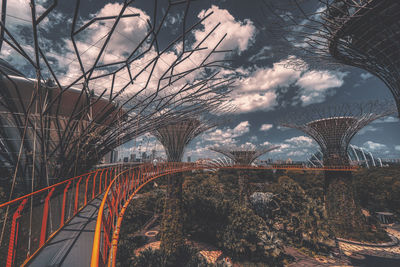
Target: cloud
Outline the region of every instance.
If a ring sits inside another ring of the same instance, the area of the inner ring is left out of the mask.
[[[297,146],[310,147],[315,146],[313,139],[309,137],[305,136],[296,136],[298,137],[293,137],[289,139],[285,139],[287,140],[283,141],[292,145]]]
[[[297,160],[305,160],[305,157],[313,153],[317,150],[318,146],[313,140],[312,138],[305,136],[297,136],[295,137],[289,138],[285,140],[281,143],[279,148],[270,152],[276,159],[288,159],[286,158],[291,157]],[[269,145],[269,142],[265,142],[265,145]]]
[[[380,129],[371,125],[367,125],[367,126],[361,129],[358,133],[358,135],[362,135],[368,132],[375,132],[379,130],[380,130]]]
[[[236,50],[240,53],[247,49],[251,45],[254,40],[256,32],[256,28],[251,20],[247,19],[240,21],[236,20],[226,9],[222,9],[215,5],[213,5],[208,10],[203,10],[198,14],[198,18],[202,18],[211,11],[214,14],[208,19],[204,21],[202,30],[196,30],[195,35],[196,40],[200,40],[206,35],[219,23],[221,23],[217,30],[212,33],[208,39],[209,45],[215,45],[226,33],[227,35],[224,40],[220,48],[221,49],[227,49]]]
[[[395,123],[399,122],[399,118],[391,116],[387,116],[389,117],[382,118],[374,121],[371,123]]]
[[[363,146],[365,149],[371,152],[374,152],[378,154],[385,154],[389,153],[387,145],[379,143],[377,143],[372,141],[368,141],[364,143]]]
[[[319,103],[323,102],[328,94],[330,89],[335,88],[341,87],[344,82],[343,78],[348,74],[346,73],[335,71],[308,71],[301,76],[296,83],[301,89],[300,92],[300,97],[303,106],[315,103]]]
[[[272,68],[267,68],[255,67],[254,69],[245,71],[243,76],[237,81],[237,85],[233,92],[233,104],[236,105],[238,114],[260,110],[273,110],[277,105],[277,94],[276,89],[279,87],[283,87],[288,86],[296,81],[300,76],[301,72],[293,69],[287,68],[285,66],[288,62],[288,60],[283,60],[273,64]]]
[[[271,52],[272,48],[271,46],[264,46],[255,54],[250,57],[249,57],[248,61],[251,63],[255,63],[256,62],[265,60],[273,57],[273,52]]]
[[[260,128],[260,131],[267,131],[273,128],[273,124],[262,124]]]
[[[400,151],[400,145],[396,145],[395,148],[395,150]]]
[[[373,75],[367,72],[365,73],[361,73],[360,76],[362,80],[366,80],[373,77]]]
[[[223,129],[217,129],[205,134],[203,138],[206,141],[223,144],[223,145],[232,144],[236,143],[236,140],[234,139],[247,133],[250,131],[250,124],[248,121],[244,121],[239,123],[236,127],[232,128],[227,127]]]
[[[252,136],[250,139],[251,142],[257,142],[258,141],[258,137],[256,136]]]
[[[292,128],[285,127],[280,125],[279,124],[276,128],[281,131],[286,131],[291,129]]]
[[[296,86],[300,88],[297,97],[303,106],[324,102],[327,96],[334,93],[333,89],[342,86],[344,82],[343,78],[347,75],[347,73],[335,71],[329,71],[325,70],[321,71],[313,70],[309,70],[307,65],[304,61],[293,56],[289,57],[273,64],[272,67],[253,67],[244,70],[240,70],[242,77],[238,79],[237,84],[232,94],[233,102],[237,107],[236,112],[241,113],[253,112],[260,110],[267,111],[275,109],[278,104],[277,100],[279,93],[278,88],[288,88],[291,86]],[[294,64],[298,64],[305,67],[301,70],[288,67]]]

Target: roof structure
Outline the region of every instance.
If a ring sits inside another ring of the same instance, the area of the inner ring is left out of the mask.
[[[159,127],[155,130],[151,132],[159,141],[163,146],[167,155],[168,161],[173,162],[181,162],[185,151],[185,149],[187,146],[194,138],[208,130],[216,126],[216,123],[201,120],[200,118],[190,118],[180,121],[171,123],[162,127]]]
[[[279,148],[281,146],[273,146],[275,145],[265,146],[255,147],[248,145],[244,145],[240,146],[233,146],[215,147],[209,148],[214,151],[222,154],[231,159],[235,164],[240,165],[250,165],[259,157],[264,154]]]
[[[369,151],[366,151],[364,148],[355,146],[350,144],[347,153],[348,157],[350,161],[351,165],[355,165],[362,166],[367,168],[374,167],[382,167],[386,166],[382,159],[375,156]],[[307,162],[310,167],[324,167],[323,160],[323,155],[321,151],[317,151],[317,152],[313,154],[308,158]]]
[[[305,58],[308,64],[321,63],[333,65],[339,63],[364,69],[382,80],[390,90],[397,105],[398,112],[400,117],[400,30],[400,19],[400,2],[389,0],[308,0],[304,1],[296,0],[285,1],[281,2],[264,0],[269,9],[278,17],[279,30],[273,33],[285,38],[293,49],[301,58]],[[297,67],[305,62],[294,60],[290,63]],[[310,8],[311,3],[314,8]]]
[[[225,56],[229,51],[218,50],[225,36],[216,44],[206,47],[205,43],[211,34],[218,30],[218,25],[195,43],[188,38],[212,13],[207,14],[191,25],[186,22],[190,1],[165,1],[165,12],[160,12],[155,5],[151,21],[147,21],[147,32],[138,36],[141,40],[134,42],[122,55],[115,56],[109,47],[116,44],[121,37],[118,31],[122,20],[136,23],[140,16],[131,10],[132,1],[124,1],[115,16],[102,17],[98,14],[88,21],[78,19],[81,8],[78,1],[66,25],[72,32],[67,38],[73,48],[72,52],[74,72],[66,74],[52,63],[46,42],[39,41],[40,30],[53,23],[57,2],[51,5],[39,16],[34,12],[37,8],[33,0],[32,5],[32,29],[25,29],[33,38],[14,38],[21,33],[6,23],[7,10],[2,11],[2,25],[0,35],[0,48],[6,48],[26,62],[24,69],[17,70],[5,61],[0,61],[0,165],[2,180],[12,193],[17,185],[21,192],[28,192],[89,170],[108,152],[136,137],[170,123],[187,119],[210,107],[219,105],[229,91],[228,86],[233,82],[234,77],[221,76],[219,69],[227,67]],[[176,26],[177,30],[171,33],[169,25],[163,22],[173,15],[172,9],[176,11],[182,8],[183,16]],[[102,30],[107,34],[85,47],[81,41],[83,35]],[[161,42],[160,37],[168,33],[170,42]],[[187,64],[194,56],[199,61],[195,64]],[[26,52],[25,47],[30,47],[32,51]],[[61,59],[67,55],[60,54]]]
[[[365,104],[345,104],[317,109],[313,108],[306,109],[304,112],[290,115],[285,122],[281,123],[284,127],[296,128],[306,133],[314,139],[320,147],[323,155],[323,164],[326,166],[346,166],[350,163],[347,153],[350,142],[355,134],[369,123],[379,118],[389,115],[393,110],[379,102],[372,102]]]

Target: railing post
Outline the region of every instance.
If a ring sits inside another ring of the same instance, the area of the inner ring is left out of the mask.
[[[24,207],[27,202],[27,198],[25,198],[20,204],[15,212],[13,216],[9,243],[7,259],[6,264],[7,267],[10,267],[14,265],[16,248],[18,239],[19,221],[20,216],[21,218],[21,213]]]
[[[97,170],[93,178],[93,182],[92,195],[92,199],[94,199],[95,195],[95,189],[96,181],[96,177],[99,171]]]
[[[86,180],[85,191],[84,204],[86,207],[87,202],[88,186],[88,184],[91,174],[90,172],[88,175],[88,178]]]
[[[102,182],[102,177],[104,170],[104,168],[101,172],[100,176],[99,187],[99,194],[101,194]]]
[[[61,228],[64,224],[65,211],[66,199],[66,194],[70,186],[72,181],[69,181],[64,189],[63,195],[63,199],[61,213],[61,219],[60,226]]]
[[[105,182],[104,185],[105,183],[104,189],[105,191],[108,187],[108,176],[109,168],[106,169],[105,178]]]
[[[74,214],[76,213],[78,209],[79,195],[79,185],[83,177],[81,176],[77,183],[76,187],[75,196],[74,210]]]
[[[40,246],[41,246],[45,243],[46,239],[47,229],[47,224],[49,208],[49,201],[55,189],[55,187],[53,187],[48,194],[45,199],[45,201],[43,213],[42,223],[40,239]]]

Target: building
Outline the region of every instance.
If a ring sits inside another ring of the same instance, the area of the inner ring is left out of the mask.
[[[347,152],[347,155],[349,159],[351,164],[354,165],[362,166],[367,168],[374,167],[382,167],[387,166],[381,158],[374,157],[372,153],[363,149],[363,148],[352,145],[349,145],[349,148]],[[323,166],[323,160],[321,151],[319,151],[310,156],[307,162],[307,165],[311,167],[319,167]]]

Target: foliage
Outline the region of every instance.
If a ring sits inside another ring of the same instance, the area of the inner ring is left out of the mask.
[[[118,244],[117,263],[121,266],[130,266],[132,263],[132,255],[134,251],[145,243],[144,237],[134,235],[134,233],[141,229],[152,216],[152,214],[161,212],[164,193],[160,190],[154,190],[151,192],[138,195],[138,198],[134,199],[127,209],[124,216],[124,221],[121,226],[120,237]]]
[[[240,260],[250,260],[255,262],[264,261],[272,263],[278,266],[283,257],[283,251],[281,242],[271,230],[267,226],[261,217],[257,216],[252,210],[243,206],[235,205],[229,218],[228,223],[223,231],[219,235],[219,245],[229,254],[235,259]]]
[[[189,246],[185,245],[179,251],[177,255],[171,256],[167,256],[163,254],[161,250],[153,250],[149,248],[143,251],[137,256],[135,256],[132,262],[131,266],[136,267],[198,267],[205,267],[209,266],[206,261],[204,257],[199,254],[197,250]]]
[[[232,203],[238,200],[237,195],[237,189],[235,185],[237,182],[237,176],[229,174],[223,175],[218,175],[214,173],[200,173],[192,176],[186,177],[184,184],[184,200],[183,204],[184,212],[184,228],[187,235],[194,239],[217,245],[217,233],[223,229],[227,225]],[[221,182],[221,177],[224,182]]]
[[[177,254],[179,249],[184,245],[183,223],[182,200],[182,190],[183,178],[181,172],[168,178],[169,182],[167,189],[167,193],[164,202],[164,207],[162,219],[161,224],[161,243],[160,248],[165,255],[169,256],[173,256]]]
[[[250,198],[251,203],[256,213],[264,218],[265,222],[276,231],[285,242],[297,246],[305,246],[313,250],[320,251],[328,251],[330,246],[334,245],[331,233],[327,223],[323,208],[307,195],[300,185],[287,176],[283,176],[279,178],[278,182],[275,186],[274,192],[260,193],[254,193]]]
[[[354,173],[354,183],[356,191],[356,195],[360,202],[361,206],[373,212],[378,211],[387,211],[394,212],[400,215],[400,166],[393,166],[391,167],[364,169]]]
[[[185,230],[192,238],[210,243],[220,247],[223,251],[237,260],[248,260],[253,262],[262,261],[268,261],[276,265],[280,263],[283,255],[281,243],[269,229],[261,217],[257,216],[251,209],[239,205],[238,201],[237,174],[228,172],[217,172],[219,173],[201,174],[186,178],[184,189]]]

